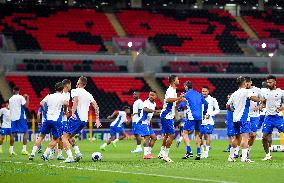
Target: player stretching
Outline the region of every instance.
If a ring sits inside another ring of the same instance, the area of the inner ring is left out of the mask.
[[[62,116],[62,109],[64,106],[65,112],[67,111],[68,101],[66,101],[64,96],[62,94],[63,86],[61,82],[55,84],[55,93],[47,95],[40,103],[40,105],[43,111],[43,113],[46,113],[46,119],[47,120],[42,123],[40,131],[41,135],[40,136],[35,143],[33,147],[32,152],[29,158],[29,160],[33,160],[36,152],[44,139],[45,135],[50,133],[52,135],[52,139],[44,153],[41,157],[44,161],[48,161],[48,156],[50,152],[56,145],[60,136],[62,135],[62,122],[61,124]],[[45,106],[48,106],[48,109],[45,108]]]
[[[156,101],[157,95],[155,91],[151,91],[149,94],[149,98],[143,102],[143,109],[141,112],[141,117],[137,124],[138,132],[143,138],[144,136],[144,159],[153,159],[152,150],[153,147],[157,139],[157,138],[154,132],[150,126],[150,122],[154,114],[160,112],[155,110],[156,106],[155,99]]]
[[[29,104],[29,98],[26,94],[23,96],[19,94],[20,90],[17,86],[13,90],[13,95],[9,100],[9,104],[11,119],[12,123],[11,124],[11,132],[12,134],[11,139],[11,143],[9,151],[11,155],[16,155],[13,148],[14,143],[15,139],[16,133],[24,133],[23,138],[23,143],[22,154],[24,155],[28,155],[28,153],[26,149],[28,134],[28,128],[26,116],[25,112],[25,108],[27,108]]]
[[[256,102],[252,101],[250,101],[249,116],[250,125],[251,131],[249,134],[249,139],[248,146],[249,144],[248,153],[248,157],[250,152],[252,146],[254,142],[256,137],[256,133],[258,129],[259,123],[259,112],[262,108],[260,104]],[[246,79],[247,85],[247,89],[251,89],[251,90],[253,93],[253,95],[259,98],[262,97],[261,93],[261,89],[254,86],[252,86],[252,81],[250,77],[245,77]]]
[[[1,119],[0,119],[2,122],[0,130],[0,153],[3,153],[2,147],[4,139],[6,135],[9,135],[10,139],[10,147],[13,143],[11,136],[11,122],[10,111],[8,106],[8,102],[4,102],[3,105],[3,106],[0,110],[0,115]]]
[[[93,97],[89,92],[85,90],[85,88],[87,84],[87,78],[83,76],[82,76],[78,79],[76,87],[76,89],[71,90],[71,97],[73,98],[72,115],[69,119],[63,133],[62,138],[63,142],[63,146],[68,156],[64,162],[69,163],[74,162],[74,160],[72,152],[70,149],[71,144],[69,143],[76,134],[80,133],[81,130],[87,125],[89,108],[89,107],[91,103],[94,109],[95,109],[96,119],[96,126],[98,129],[101,125],[99,117],[99,108],[96,101],[95,101]],[[76,154],[76,161],[80,161],[81,158],[82,160],[82,154],[81,154],[78,146],[76,146],[76,149],[74,146],[74,150]]]
[[[141,141],[142,141],[141,137],[138,133],[136,126],[140,116],[140,112],[142,111],[143,106],[143,102],[140,98],[139,100],[139,92],[135,91],[133,94],[133,99],[134,97],[135,101],[133,105],[132,123],[133,134],[134,134],[137,144],[137,146],[135,150],[131,151],[133,153],[139,153],[143,151],[141,145]]]
[[[110,124],[110,134],[111,136],[109,140],[100,147],[101,150],[105,151],[106,146],[110,144],[111,144],[115,147],[116,147],[116,143],[120,140],[123,140],[126,136],[126,134],[124,130],[124,125],[122,124],[128,122],[127,117],[130,113],[130,108],[129,106],[125,106],[124,108],[123,106],[123,111],[114,111],[112,115],[107,117],[107,119],[112,119],[116,116],[115,120]],[[119,134],[119,138],[117,140],[116,137],[117,132]]]
[[[203,134],[206,141],[206,142],[205,146],[201,146],[203,147],[202,151],[201,158],[208,158],[208,154],[210,149],[211,141],[210,136],[212,133],[214,129],[215,117],[220,111],[218,103],[216,99],[216,98],[213,97],[209,95],[209,87],[207,86],[203,86],[202,89],[202,94],[207,102],[208,102],[208,107],[207,114],[208,114],[207,118],[203,118],[202,123],[201,134],[203,137]],[[202,138],[201,139],[202,141]]]
[[[282,111],[283,107],[282,106],[282,102],[284,98],[284,93],[282,89],[276,88],[276,77],[271,75],[270,75],[266,78],[267,80],[267,86],[269,90],[265,92],[263,96],[265,100],[264,103],[266,107],[266,116],[263,125],[263,130],[262,128],[263,135],[263,139],[262,139],[264,150],[266,154],[265,158],[263,159],[264,161],[273,159],[269,148],[270,147],[272,142],[271,137],[271,133],[272,135],[273,128],[277,128],[279,132],[284,132],[284,124],[283,117],[278,115],[279,112]]]
[[[69,104],[70,99],[70,95],[69,91],[71,90],[71,81],[69,79],[65,79],[62,81],[63,87],[62,95],[66,98],[65,99],[68,103]],[[65,159],[62,154],[63,146],[63,145],[62,141],[61,136],[58,141],[58,150],[57,160],[65,160]],[[63,113],[62,120],[62,132],[63,132],[65,125],[66,127],[67,121],[67,116],[69,112],[69,108],[68,107],[66,113],[67,114]],[[53,149],[50,154],[49,157],[49,159],[54,159],[55,149]],[[76,150],[76,147],[72,147],[75,148]]]
[[[190,81],[186,81],[184,86],[187,86],[188,90],[184,96],[185,101],[186,99],[187,105],[187,111],[188,121],[185,123],[184,128],[184,133],[183,137],[185,142],[189,142],[189,138],[188,135],[194,131],[195,135],[196,144],[197,148],[197,152],[195,160],[200,160],[201,150],[200,148],[201,144],[201,138],[200,133],[202,120],[204,116],[207,116],[209,119],[209,115],[207,115],[208,103],[205,99],[203,95],[193,89],[192,88],[192,82]],[[191,149],[190,145],[186,143],[187,147],[187,152],[182,159],[187,159],[192,156],[191,155],[190,153]]]
[[[250,89],[246,89],[247,87],[247,83],[245,78],[241,76],[237,78],[237,84],[239,85],[239,89],[232,94],[226,105],[227,109],[233,111],[233,127],[237,135],[241,134],[242,157],[241,160],[243,162],[252,163],[250,162],[254,162],[247,157],[248,153],[248,141],[250,130],[250,123],[247,121],[249,112],[250,100],[257,102],[263,101],[262,100],[252,95],[254,95]],[[239,138],[235,138],[232,142],[232,146],[230,150],[230,154],[228,158],[228,161],[232,162],[236,161],[234,155],[235,157],[235,151],[239,142]],[[234,108],[231,107],[233,106]]]
[[[176,90],[179,84],[179,82],[178,77],[174,75],[170,75],[169,78],[169,83],[170,85],[166,92],[165,96],[163,110],[162,108],[161,115],[161,119],[162,133],[164,134],[163,138],[163,142],[158,158],[162,159],[167,162],[173,162],[169,156],[169,151],[173,141],[175,137],[175,132],[174,121],[176,102],[180,102],[183,96],[182,94],[179,98],[177,95]]]

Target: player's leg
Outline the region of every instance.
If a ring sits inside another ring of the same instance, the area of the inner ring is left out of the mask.
[[[158,158],[161,159],[163,158],[165,152],[166,146],[166,144],[168,136],[167,134],[163,134],[163,138],[162,145],[160,149],[160,151],[158,155]]]
[[[210,134],[204,134],[204,138],[206,142],[206,145],[204,149],[203,158],[208,158],[209,154],[209,152],[211,144]]]
[[[273,129],[274,126],[272,122],[276,120],[271,116],[266,116],[263,125],[262,134],[263,132],[262,141],[263,147],[266,155],[265,156],[262,160],[266,161],[267,160],[271,160],[272,158],[270,150],[271,142],[272,144],[271,136]]]
[[[150,130],[150,138],[149,151],[152,156],[152,150],[156,141],[157,141],[157,137],[155,133],[153,132],[152,134]]]
[[[194,130],[195,135],[196,149],[196,156],[195,160],[200,160],[201,152],[202,137],[200,132],[202,128],[201,121],[194,121],[194,126],[195,132]]]
[[[64,150],[66,151],[67,157],[65,161],[67,162],[66,160],[70,161],[68,162],[73,162],[74,160],[72,152],[70,148],[71,148],[71,143],[70,145],[69,139],[73,138],[74,135],[68,134],[67,132],[63,132],[62,138],[63,146]]]
[[[30,155],[29,160],[33,160],[38,149],[38,148],[41,144],[46,135],[47,134],[43,134],[41,133],[39,137],[37,139],[33,147]]]
[[[242,140],[241,138],[242,155],[241,160],[242,162],[246,162],[248,159],[249,161],[248,156],[248,150],[249,144],[248,146],[249,134],[247,133],[242,133],[241,136]]]
[[[124,130],[120,133],[119,140],[124,140],[125,139],[127,135]]]
[[[179,128],[179,133],[177,138],[176,139],[176,147],[178,148],[183,139],[183,128],[181,125]]]
[[[153,159],[153,156],[151,152],[152,152],[152,149],[157,139],[157,138],[154,132],[151,128],[150,126],[146,125],[142,125],[141,135],[144,136],[144,159]]]
[[[196,130],[194,131],[196,146],[196,156],[195,160],[200,160],[201,152],[201,147],[200,149],[202,141],[200,133],[200,131]]]
[[[26,131],[23,136],[23,141],[22,154],[24,155],[28,155],[27,149],[26,148],[28,140],[28,132]]]
[[[225,152],[229,152],[232,145],[232,139],[233,137],[232,136],[228,136],[228,145],[226,149],[222,151]]]
[[[171,145],[172,145],[173,141],[175,138],[175,130],[174,123],[173,119],[169,119],[166,122],[165,126],[164,124],[164,133],[166,133],[168,137],[166,143],[166,148],[164,152],[163,160],[167,162],[173,162],[169,157],[169,153]]]
[[[189,136],[192,132],[193,131],[183,130],[183,134],[182,134],[184,142],[186,146],[186,153],[182,159],[188,159],[189,157],[193,157],[193,154],[191,149]]]
[[[228,159],[229,162],[233,162],[237,161],[235,159],[235,154],[238,150],[238,146],[241,142],[240,131],[240,123],[238,122],[233,122],[231,125],[230,130],[228,132],[229,136],[230,135],[234,134],[234,138],[233,138],[231,143],[232,147],[231,146],[230,151]]]
[[[15,132],[11,134],[10,139],[11,139],[10,142],[10,146],[9,151],[10,155],[14,156],[15,155],[17,154],[14,152],[14,145],[16,134]]]
[[[248,152],[248,156],[254,143],[256,137],[256,133],[258,128],[259,121],[259,117],[254,117],[250,119],[251,132],[249,134],[249,138],[248,145],[249,145]]]
[[[136,141],[137,147],[136,145],[136,149],[131,151],[133,153],[138,153],[143,151],[142,149],[141,142],[142,144],[142,139],[140,134],[139,133],[139,126],[141,126],[140,124],[132,123],[132,127],[133,133]]]
[[[49,144],[48,145],[48,146],[45,151],[42,155],[41,157],[44,161],[48,161],[48,158],[47,158],[50,153],[51,150],[54,149],[58,142],[59,137],[54,135],[53,136],[53,137]]]
[[[1,134],[0,135],[0,153],[3,153],[2,145],[3,145],[4,138],[5,136]]]
[[[148,135],[144,136],[144,157],[142,158],[147,159],[152,159],[152,156],[151,158],[149,150],[150,142],[150,137],[151,136]]]
[[[58,141],[58,151],[57,160],[65,160],[65,158],[63,156],[63,144],[61,136]]]

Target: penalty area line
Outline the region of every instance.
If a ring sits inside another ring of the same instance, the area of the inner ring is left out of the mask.
[[[90,171],[105,172],[122,174],[139,175],[151,177],[157,177],[174,179],[187,180],[189,180],[201,182],[205,182],[224,183],[238,183],[236,182],[220,180],[207,179],[190,177],[179,176],[169,175],[158,174],[152,173],[134,172],[122,171],[108,170],[92,168],[87,168],[70,166],[62,165],[58,165],[50,164],[52,165],[42,163],[38,164],[37,163],[25,162],[21,162],[15,161],[17,162],[9,161],[2,161],[2,163],[12,163],[16,164],[33,165],[41,166],[45,165],[53,167],[60,168],[73,169]],[[73,164],[68,164],[71,165]]]

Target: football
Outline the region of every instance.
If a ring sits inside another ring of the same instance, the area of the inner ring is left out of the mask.
[[[102,154],[99,152],[94,152],[92,155],[92,160],[95,161],[100,161],[102,158]]]

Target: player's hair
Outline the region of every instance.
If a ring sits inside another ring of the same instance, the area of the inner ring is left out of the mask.
[[[71,82],[69,79],[64,79],[62,82],[63,86],[65,86],[72,83]]]
[[[263,80],[262,85],[263,88],[267,88],[267,83],[268,82],[264,81]]]
[[[158,93],[154,90],[150,90],[150,92],[152,92],[156,94]]]
[[[16,86],[13,88],[14,93],[15,92],[19,92],[20,90],[20,88]]]
[[[176,75],[170,75],[168,79],[168,80],[171,85],[175,80],[177,77]]]
[[[246,82],[250,82],[252,80],[251,77],[247,76],[244,77]]]
[[[272,75],[270,75],[266,77],[266,81],[267,80],[271,79],[276,80],[276,76]]]
[[[62,91],[64,87],[63,86],[62,82],[57,82],[55,85],[55,91],[60,92]]]
[[[139,95],[140,93],[140,91],[136,90],[135,91],[134,89],[133,94],[135,93]]]
[[[85,76],[81,76],[79,79],[80,81],[83,85],[87,85],[87,78]]]
[[[188,89],[192,89],[192,82],[190,81],[186,81],[184,84],[185,87],[186,85]]]
[[[209,92],[209,86],[205,85],[204,86],[203,84],[202,89],[204,88],[208,90]]]
[[[129,106],[125,106],[121,109],[123,110],[130,109],[130,107]]]
[[[241,76],[240,75],[237,79],[237,83],[239,86],[243,84],[245,81],[246,83],[246,81],[245,77]]]

